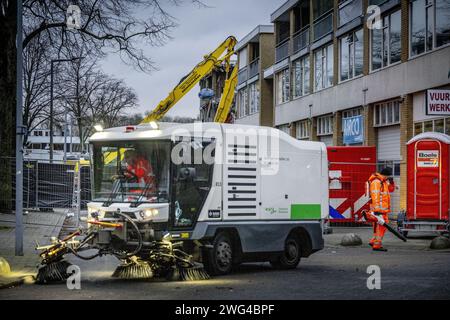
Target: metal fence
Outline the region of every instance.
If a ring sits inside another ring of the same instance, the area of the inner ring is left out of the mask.
[[[74,179],[78,173],[76,170],[76,162],[65,163],[61,161],[54,161],[51,163],[27,159],[23,165],[23,207],[27,209],[38,209],[42,210],[56,208],[69,208],[73,207],[74,192],[78,192],[76,186],[74,188]],[[0,183],[8,183],[6,178],[9,173],[4,170],[8,170],[12,177],[11,192],[0,193],[0,202],[5,203],[11,202],[11,208],[14,208],[15,194],[15,158],[0,158],[0,166],[2,179]],[[80,192],[81,208],[85,210],[87,202],[91,200],[90,179],[90,172],[89,167],[81,166],[79,174],[81,185]]]

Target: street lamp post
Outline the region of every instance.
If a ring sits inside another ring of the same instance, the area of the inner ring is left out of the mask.
[[[53,163],[54,146],[53,139],[54,132],[53,131],[53,108],[53,99],[54,77],[54,65],[55,63],[64,62],[72,62],[76,60],[80,60],[84,58],[82,57],[73,57],[75,58],[67,59],[55,59],[51,60],[50,91],[50,124],[49,122],[50,130],[50,138],[49,145],[50,143],[49,150],[50,154],[49,157],[50,163]]]
[[[17,22],[16,45],[16,181],[15,204],[15,256],[23,256],[23,141],[24,129],[23,125],[22,92],[23,86],[22,79],[23,63],[22,59],[23,41],[23,18],[22,20],[23,5],[22,0],[18,0],[16,4],[17,6]]]

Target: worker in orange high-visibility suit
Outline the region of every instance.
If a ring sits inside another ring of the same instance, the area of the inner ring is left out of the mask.
[[[140,155],[133,150],[128,150],[125,154],[125,158],[126,168],[124,174],[127,179],[128,179],[130,184],[136,184],[135,188],[131,188],[129,192],[137,193],[141,192],[148,184],[147,192],[145,193],[149,194],[154,193],[156,189],[155,182],[155,177],[153,173],[153,169],[148,160],[144,156]]]
[[[382,245],[382,240],[386,231],[384,224],[389,222],[388,215],[391,210],[391,204],[390,193],[394,192],[395,186],[392,176],[392,170],[390,167],[386,167],[379,173],[372,174],[367,183],[368,185],[368,191],[370,198],[370,212],[366,215],[366,219],[371,222],[373,222],[374,234],[373,238],[369,241],[369,245],[371,245],[374,251],[388,251]]]

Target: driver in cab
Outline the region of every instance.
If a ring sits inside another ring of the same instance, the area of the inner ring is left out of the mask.
[[[155,193],[155,177],[153,173],[153,169],[150,163],[143,155],[139,154],[134,150],[127,150],[124,155],[124,170],[123,174],[128,182],[128,183],[136,185],[129,191],[136,193],[142,192],[143,189],[146,188],[148,193]]]

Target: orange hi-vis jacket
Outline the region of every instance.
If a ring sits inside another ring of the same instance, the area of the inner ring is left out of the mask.
[[[391,210],[390,192],[393,192],[395,188],[394,184],[389,182],[386,177],[378,173],[375,173],[369,178],[368,183],[369,194],[371,199],[370,210],[373,212],[385,214],[390,212]]]

